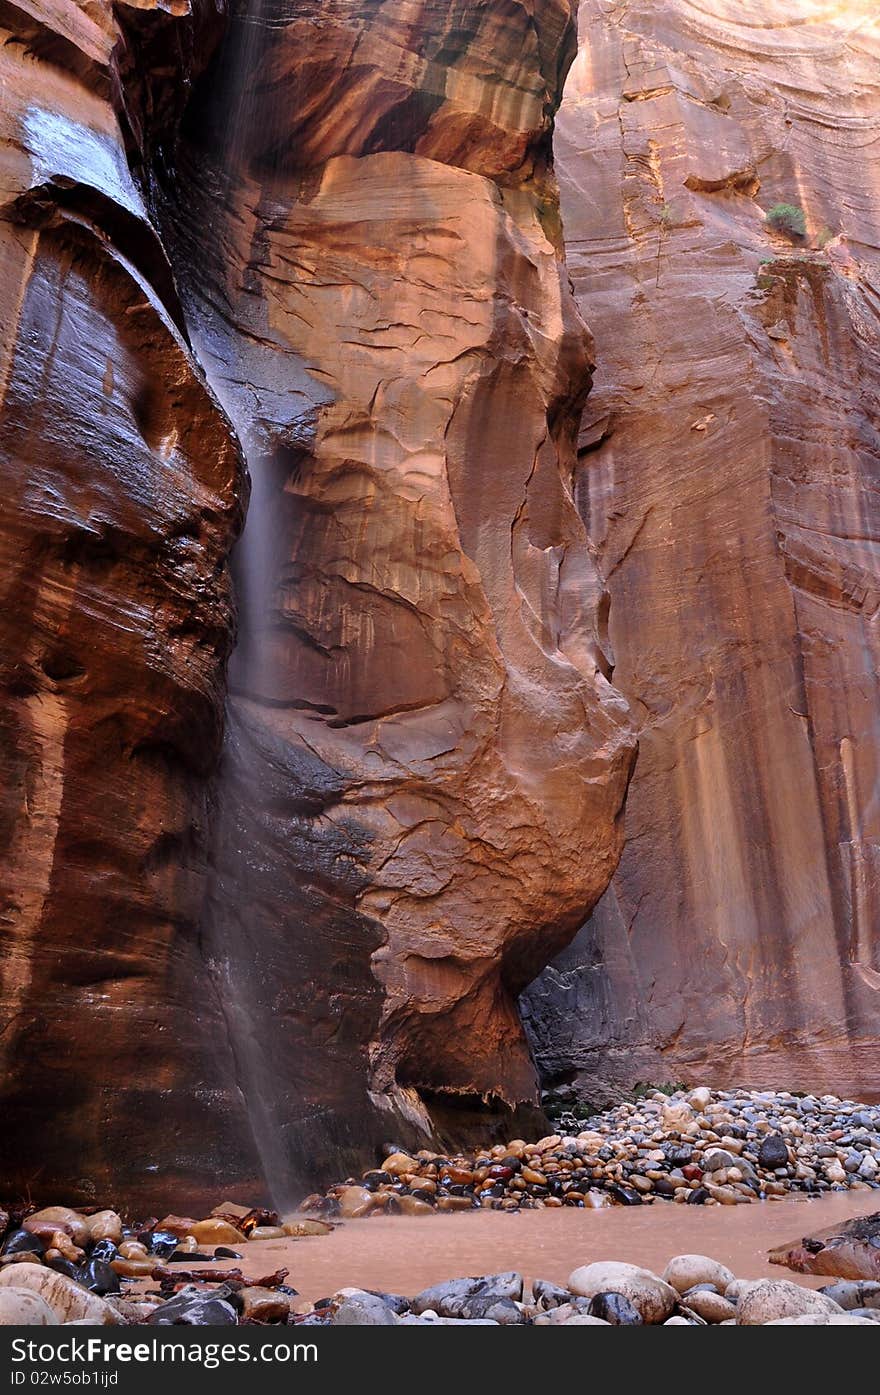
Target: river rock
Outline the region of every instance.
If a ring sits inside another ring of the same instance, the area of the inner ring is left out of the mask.
[[[784,1138],[778,1134],[768,1134],[761,1142],[758,1153],[758,1161],[761,1167],[767,1170],[773,1170],[787,1166],[789,1161],[788,1148]]]
[[[424,1290],[412,1300],[411,1311],[417,1315],[429,1309],[434,1310],[442,1317],[458,1317],[463,1315],[466,1306],[474,1317],[487,1315],[473,1310],[477,1300],[521,1300],[523,1289],[522,1275],[512,1271],[502,1273],[476,1278],[465,1278],[447,1281]]]
[[[305,1219],[301,1221],[285,1223],[281,1227],[285,1236],[293,1238],[331,1234],[334,1228],[330,1223],[318,1220]]]
[[[823,1287],[820,1291],[838,1304],[846,1311],[861,1307],[880,1310],[880,1282],[841,1281],[837,1283]]]
[[[418,1164],[411,1156],[402,1152],[395,1152],[386,1158],[382,1165],[382,1170],[392,1176],[399,1176],[409,1173],[418,1172]]]
[[[189,1285],[181,1290],[172,1298],[156,1307],[146,1320],[150,1325],[186,1325],[197,1326],[234,1325],[239,1321],[236,1308],[222,1290],[214,1292]]]
[[[59,1322],[64,1323],[82,1319],[96,1325],[115,1325],[117,1321],[116,1314],[104,1299],[92,1293],[67,1276],[46,1267],[27,1264],[0,1269],[0,1286],[26,1290],[37,1294],[53,1311]]]
[[[398,1317],[379,1296],[366,1292],[349,1295],[341,1304],[332,1320],[335,1325],[344,1325],[389,1326],[398,1324]]]
[[[569,1290],[548,1280],[538,1279],[532,1282],[532,1294],[536,1306],[543,1310],[549,1310],[571,1301],[572,1295]]]
[[[880,1280],[880,1213],[876,1213],[843,1222],[819,1232],[774,1248],[769,1255],[769,1263],[786,1266],[796,1272],[852,1279]]]
[[[719,1293],[704,1289],[695,1289],[683,1295],[682,1301],[690,1311],[695,1313],[709,1323],[720,1323],[736,1317],[737,1309],[735,1304]]]
[[[723,1294],[727,1286],[734,1281],[734,1274],[724,1265],[710,1257],[697,1254],[684,1254],[673,1257],[668,1263],[661,1278],[682,1294],[696,1285],[708,1283],[712,1284]]]
[[[854,1313],[847,1313],[837,1314],[804,1314],[796,1316],[774,1319],[764,1325],[868,1325],[872,1326],[876,1325],[873,1320],[860,1317]]]
[[[563,1326],[576,1325],[612,1325],[607,1321],[595,1315],[584,1313],[576,1313],[567,1317],[563,1321],[558,1324]]]
[[[601,1319],[609,1325],[643,1325],[643,1319],[639,1310],[620,1292],[602,1292],[597,1294],[590,1300],[589,1315]]]
[[[790,1281],[769,1279],[759,1281],[750,1287],[739,1300],[737,1307],[737,1321],[739,1325],[765,1325],[777,1320],[809,1315],[818,1316],[830,1316],[842,1313],[840,1306],[821,1293],[805,1288]]]
[[[195,1223],[189,1232],[199,1245],[241,1245],[247,1243],[247,1236],[229,1222],[217,1217],[212,1217]]]
[[[103,1297],[112,1294],[117,1294],[120,1290],[120,1283],[118,1275],[107,1261],[91,1255],[77,1271],[77,1281],[90,1291]]]
[[[158,1224],[156,1228],[157,1231],[173,1235],[181,1239],[193,1233],[193,1229],[198,1223],[194,1218],[168,1214]]]
[[[122,1240],[123,1228],[121,1219],[117,1213],[111,1210],[103,1210],[85,1218],[90,1240],[94,1242],[106,1240],[118,1246]]]
[[[0,1256],[9,1257],[25,1254],[33,1254],[41,1257],[44,1252],[45,1245],[42,1239],[34,1233],[23,1228],[18,1228],[7,1234],[0,1249]]]
[[[10,1326],[57,1325],[61,1321],[48,1303],[39,1294],[24,1287],[9,1286],[0,1289],[0,1326]]]
[[[645,1323],[662,1323],[672,1313],[678,1296],[674,1288],[651,1272],[634,1265],[616,1262],[596,1262],[574,1270],[568,1280],[568,1286],[576,1295],[591,1298],[604,1291],[620,1293],[636,1308]]]
[[[374,1208],[374,1195],[365,1188],[353,1186],[344,1187],[338,1198],[340,1216],[347,1219],[355,1219],[366,1215]]]
[[[23,1228],[32,1233],[48,1239],[54,1231],[59,1230],[65,1233],[78,1247],[83,1248],[89,1243],[90,1236],[88,1226],[84,1217],[70,1208],[62,1206],[51,1206],[30,1214],[23,1222]]]

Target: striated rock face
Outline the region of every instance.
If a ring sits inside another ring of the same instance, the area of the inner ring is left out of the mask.
[[[214,1037],[219,1013],[202,997],[197,925],[206,891],[206,785],[220,747],[224,663],[232,638],[231,592],[225,559],[239,523],[243,471],[231,428],[206,386],[186,342],[167,260],[127,167],[127,114],[115,101],[121,33],[109,6],[66,2],[3,5],[0,83],[0,1175],[11,1196],[58,1187],[87,1197],[160,1162],[170,1185],[198,1169],[213,1083],[229,1071]],[[195,41],[196,19],[156,19]],[[186,41],[173,80],[184,87]]]
[[[552,119],[575,43],[569,0],[362,4],[266,0],[233,10],[218,58],[197,83],[219,32],[213,8],[23,2],[3,8],[0,198],[5,339],[0,375],[5,610],[0,655],[2,839],[0,1074],[5,1187],[86,1198],[123,1186],[129,1199],[211,1194],[220,1181],[278,1195],[362,1159],[372,1139],[466,1129],[473,1109],[537,1104],[537,1080],[515,1007],[520,989],[571,935],[605,888],[621,853],[621,811],[635,746],[624,702],[609,684],[604,629],[607,607],[571,490],[578,422],[590,379],[589,340],[567,285],[550,151]],[[225,663],[234,635],[227,557],[238,527],[243,473],[232,421],[245,447],[254,484],[248,526],[236,560],[241,632],[220,759]]]
[[[600,587],[571,491],[578,420],[589,382],[589,341],[573,304],[562,259],[556,186],[549,168],[552,117],[574,42],[568,0],[358,5],[269,1],[234,12],[224,51],[192,100],[164,218],[198,350],[246,445],[255,493],[239,559],[242,641],[235,655],[214,884],[204,943],[241,1016],[239,1062],[244,1091],[263,1102],[257,1126],[274,1179],[309,1160],[327,1174],[371,1138],[446,1121],[448,1101],[460,1132],[472,1103],[537,1103],[536,1077],[515,1007],[518,991],[569,937],[608,883],[621,847],[620,815],[634,748],[624,704],[607,681]]]
[[[880,90],[878,13],[870,0],[702,0],[586,2],[581,7],[581,45],[560,118],[557,144],[568,255],[580,307],[596,334],[599,368],[580,437],[577,500],[609,591],[614,680],[631,703],[640,728],[640,760],[627,805],[627,848],[611,889],[573,945],[529,994],[530,1027],[547,1076],[605,1095],[638,1078],[787,1085],[861,1096],[880,1094],[876,1037],[880,967],[880,805],[878,801],[878,480]]]

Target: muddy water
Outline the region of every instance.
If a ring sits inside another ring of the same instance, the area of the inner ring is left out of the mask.
[[[685,1252],[705,1253],[725,1263],[739,1277],[788,1277],[817,1288],[831,1280],[795,1275],[765,1262],[769,1248],[852,1217],[877,1211],[880,1197],[859,1190],[812,1201],[791,1199],[741,1206],[694,1207],[660,1203],[639,1208],[616,1207],[601,1211],[566,1208],[511,1214],[490,1211],[423,1217],[383,1217],[343,1223],[329,1236],[287,1241],[258,1241],[247,1245],[240,1265],[251,1278],[284,1265],[290,1270],[289,1280],[306,1299],[325,1296],[344,1286],[358,1286],[411,1295],[431,1284],[447,1278],[516,1269],[528,1278],[543,1277],[563,1284],[576,1265],[607,1259],[627,1261],[661,1272],[670,1257]]]

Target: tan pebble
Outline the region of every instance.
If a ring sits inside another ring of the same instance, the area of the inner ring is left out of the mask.
[[[340,1209],[340,1213],[344,1218],[353,1219],[367,1215],[375,1206],[373,1195],[365,1188],[354,1186],[342,1188],[338,1198]]]
[[[525,1182],[536,1185],[546,1185],[546,1175],[543,1173],[528,1167],[522,1167],[521,1175]]]
[[[282,1227],[284,1234],[292,1238],[300,1238],[310,1236],[331,1234],[334,1228],[330,1223],[317,1220],[304,1220],[300,1221],[285,1223]]]
[[[85,1248],[89,1242],[89,1232],[86,1220],[81,1214],[68,1207],[60,1206],[50,1206],[33,1213],[23,1221],[23,1228],[31,1233],[49,1238],[54,1231],[59,1230],[64,1231],[78,1247]]]
[[[438,1198],[437,1209],[445,1212],[470,1210],[473,1206],[472,1200],[468,1197],[454,1196],[445,1196]]]
[[[242,1289],[240,1294],[243,1307],[242,1315],[245,1320],[260,1322],[286,1322],[290,1309],[287,1297],[272,1290],[253,1285]]]
[[[118,1245],[122,1238],[123,1230],[121,1218],[117,1213],[111,1210],[103,1210],[85,1218],[91,1241],[108,1240]]]
[[[159,1261],[155,1260],[133,1259],[116,1259],[111,1262],[111,1268],[122,1277],[149,1277],[152,1273],[155,1266]]]
[[[441,1171],[441,1182],[457,1185],[467,1185],[473,1183],[475,1179],[475,1173],[470,1169],[451,1165]],[[481,1169],[482,1176],[488,1176],[488,1169]]]
[[[562,1140],[560,1135],[556,1134],[547,1136],[540,1140],[535,1145],[535,1150],[542,1155],[559,1146]]]
[[[75,1245],[69,1236],[63,1231],[58,1230],[50,1238],[48,1244],[49,1250],[53,1250],[71,1263],[77,1264],[84,1258],[84,1250]]]
[[[193,1218],[183,1217],[173,1214],[169,1214],[158,1223],[156,1230],[165,1231],[180,1237],[193,1233],[193,1228],[197,1223]]]
[[[119,1254],[124,1259],[145,1259],[149,1257],[149,1252],[146,1247],[142,1242],[128,1239],[122,1242],[119,1246]]]
[[[404,1214],[414,1216],[429,1216],[433,1214],[434,1208],[426,1201],[418,1197],[410,1195],[400,1195],[397,1199],[401,1210]]]
[[[280,1226],[259,1226],[253,1228],[248,1237],[250,1241],[282,1239],[286,1237],[286,1231],[284,1227]]]
[[[437,1183],[433,1178],[411,1177],[408,1182],[411,1191],[420,1191],[429,1194],[434,1194],[437,1190]]]
[[[413,1158],[409,1155],[398,1152],[388,1156],[382,1164],[382,1170],[393,1176],[401,1176],[406,1173],[417,1171]]]
[[[210,1213],[212,1217],[222,1216],[223,1217],[228,1217],[233,1220],[237,1219],[241,1221],[250,1214],[253,1208],[242,1203],[226,1200],[214,1207]]]
[[[239,1245],[245,1243],[247,1239],[246,1235],[231,1223],[218,1217],[212,1217],[196,1222],[189,1231],[200,1245]]]

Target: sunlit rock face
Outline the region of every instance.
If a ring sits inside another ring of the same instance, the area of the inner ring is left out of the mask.
[[[120,1180],[145,1193],[160,1162],[167,1188],[213,1167],[203,1147],[231,1071],[218,1027],[222,1016],[203,987],[197,929],[206,887],[208,781],[220,747],[225,661],[233,630],[227,555],[238,525],[244,472],[231,427],[207,388],[187,344],[169,266],[128,168],[142,114],[138,100],[127,111],[119,103],[120,27],[109,6],[56,2],[4,6],[0,67],[0,476],[0,578],[0,1173],[6,1195],[106,1196]],[[184,89],[200,22],[142,8],[137,24],[165,32],[167,79]],[[248,1151],[230,1134],[230,1148],[244,1171]]]
[[[196,346],[247,447],[255,498],[237,562],[241,588],[241,640],[234,662],[211,914],[204,930],[210,953],[251,1006],[242,1063],[244,1088],[264,1101],[266,1135],[283,1141],[272,1170],[337,1167],[371,1139],[448,1122],[443,1101],[458,1100],[461,1124],[475,1100],[506,1108],[537,1101],[536,1078],[515,1006],[518,991],[571,935],[607,884],[621,851],[621,809],[634,751],[625,705],[606,679],[602,593],[571,490],[577,428],[590,377],[589,341],[568,289],[550,155],[552,118],[575,39],[567,0],[362,4],[267,3],[233,15],[225,48],[192,100],[164,218]]]
[[[880,1092],[876,1043],[880,981],[880,802],[878,798],[878,386],[878,210],[880,206],[880,27],[872,0],[704,0],[607,4],[583,0],[579,49],[559,121],[557,147],[568,255],[580,307],[595,333],[599,367],[580,437],[577,499],[609,591],[614,680],[630,701],[640,729],[640,758],[628,802],[626,852],[612,887],[566,956],[531,990],[528,1008],[537,1049],[548,1075],[602,1095],[636,1079],[700,1079],[823,1088],[861,1096]]]

